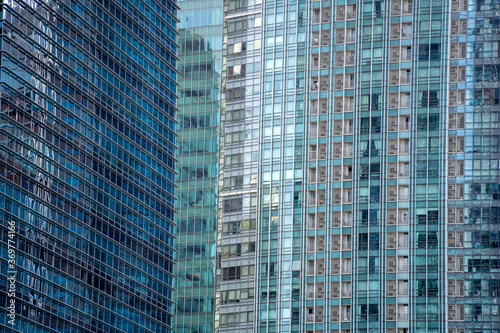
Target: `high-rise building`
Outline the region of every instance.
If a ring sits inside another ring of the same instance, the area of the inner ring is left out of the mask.
[[[260,0],[225,1],[223,59],[223,67],[220,154],[218,236],[217,254],[218,258],[217,301],[216,308],[217,329],[221,332],[254,332],[256,296],[255,292],[256,274],[256,256],[257,214],[258,166],[261,90],[261,61],[262,5]]]
[[[8,0],[1,4],[0,219],[1,223],[0,332],[168,332],[173,330],[174,193],[176,121],[177,4],[172,0],[116,1],[100,0],[28,1]]]
[[[178,161],[177,165],[178,173],[177,179],[179,199],[176,204],[177,211],[176,220],[178,225],[176,243],[177,256],[175,273],[177,277],[176,312],[175,327],[177,332],[186,332],[210,333],[214,331],[214,318],[216,283],[216,248],[218,196],[217,190],[219,163],[219,139],[220,95],[222,56],[222,1],[216,0],[197,1],[179,1],[180,34],[179,43],[179,80],[178,121],[179,147],[177,155]]]
[[[499,332],[500,253],[499,248],[499,79],[500,4],[494,0],[356,1],[228,1],[224,1],[224,28],[219,199],[218,272],[216,322],[219,331],[298,332],[391,332],[439,332],[456,333]]]

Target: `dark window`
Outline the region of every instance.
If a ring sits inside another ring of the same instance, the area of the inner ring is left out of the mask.
[[[438,93],[438,91],[434,91],[429,91],[429,107],[435,107],[439,106]]]
[[[432,91],[422,91],[422,95],[421,104],[422,107],[427,107],[427,106],[431,107],[435,107],[439,106],[438,91],[434,90]]]
[[[232,199],[225,199],[224,202],[224,212],[232,212],[241,211],[242,209],[242,198],[236,198]]]
[[[368,224],[369,216],[368,210],[361,210],[359,213],[360,224],[364,225]]]
[[[437,248],[438,244],[437,232],[428,232],[427,241],[427,247],[430,248]]]
[[[373,250],[379,249],[379,233],[370,233],[370,249]]]
[[[223,280],[232,280],[239,279],[241,275],[240,274],[240,267],[238,266],[239,267],[234,267],[224,268],[223,271]]]
[[[439,129],[439,115],[437,114],[429,114],[429,130],[435,130]]]
[[[430,46],[430,60],[440,60],[441,50],[441,45],[438,43],[432,43]]]
[[[370,178],[373,179],[379,179],[380,177],[380,163],[371,163],[370,166]],[[375,195],[375,192],[370,191],[370,195],[372,196],[372,194]],[[374,202],[378,202],[378,200],[376,201],[371,201]],[[376,192],[378,193],[378,191]],[[376,195],[378,196],[378,194]]]
[[[368,248],[368,234],[366,233],[360,233],[359,236],[358,249],[361,250],[367,250]]]
[[[360,133],[365,134],[370,132],[370,118],[366,117],[365,118],[361,118],[360,131]]]
[[[425,232],[422,232],[417,234],[417,248],[426,248],[426,236],[427,236]]]
[[[381,117],[372,117],[371,120],[371,129],[372,133],[380,133],[381,127]]]
[[[379,108],[379,100],[380,94],[372,94],[371,97],[371,109],[374,110],[378,110]]]
[[[420,60],[424,61],[429,59],[429,45],[425,44],[419,46],[419,60]]]
[[[375,209],[371,209],[373,210],[370,210],[370,224],[371,226],[375,226],[378,225],[379,219],[379,210]]]
[[[427,217],[428,221],[428,224],[437,224],[439,219],[439,211],[437,210],[429,210],[428,213]]]

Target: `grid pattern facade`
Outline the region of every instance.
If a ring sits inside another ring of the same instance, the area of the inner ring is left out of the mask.
[[[176,216],[178,226],[176,243],[177,255],[176,275],[177,279],[176,310],[176,332],[214,332],[214,319],[216,271],[217,192],[219,160],[220,79],[222,62],[222,1],[181,1],[180,6],[179,68],[180,72],[179,82],[178,119],[179,148],[177,156],[179,199],[176,204],[178,212]]]
[[[499,263],[498,238],[498,136],[498,98],[499,4],[493,1],[394,1],[264,1],[263,6],[259,156],[255,328],[262,332],[440,332],[457,333],[496,332],[500,329],[498,303]]]
[[[176,98],[177,5],[172,1],[72,1],[10,1],[1,3],[1,28],[0,195],[1,245],[0,305],[5,308],[7,301],[7,246],[7,227],[11,221],[15,224],[16,262],[16,321],[14,326],[9,325],[5,310],[0,313],[0,331],[11,332],[167,332],[172,331],[173,301],[173,259]]]
[[[299,331],[305,314],[304,289],[305,277],[302,270],[307,258],[313,259],[304,253],[303,242],[307,233],[304,226],[305,190],[307,186],[304,169],[308,162],[304,155],[307,142],[304,131],[307,111],[306,56],[309,46],[306,42],[306,33],[309,28],[306,16],[308,3],[296,1],[265,1],[263,5],[263,32],[261,73],[262,77],[261,106],[261,127],[259,149],[259,191],[257,275],[256,291],[258,296],[256,319],[256,327],[259,332],[292,331]],[[324,262],[324,256],[318,255],[317,260],[318,274],[324,274],[325,267],[321,268],[320,262]],[[320,139],[316,144],[323,144],[324,140]]]
[[[448,178],[447,195],[449,202],[447,209],[447,217],[448,227],[446,237],[448,244],[447,257],[448,333],[495,332],[500,331],[499,295],[500,291],[499,238],[499,203],[498,198],[499,170],[498,166],[499,144],[496,130],[499,126],[500,99],[498,86],[500,69],[499,49],[500,45],[500,4],[496,1],[476,1],[475,3],[463,1],[452,1],[450,6],[449,91],[448,137],[447,148],[448,157],[447,174]]]
[[[218,332],[254,332],[254,319],[256,268],[255,264],[258,174],[259,113],[261,82],[260,76],[261,34],[262,25],[261,0],[249,0],[247,1],[224,1],[223,77],[222,84],[221,136],[219,192],[218,245],[217,296],[218,302],[216,312],[217,326]]]

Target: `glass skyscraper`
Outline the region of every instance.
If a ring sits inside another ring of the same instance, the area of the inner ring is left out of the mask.
[[[201,0],[184,0],[179,7],[174,0],[3,1],[1,5],[0,48],[0,217],[1,223],[0,332],[199,332],[414,333],[500,333],[500,219],[499,135],[500,4],[498,0]]]
[[[174,292],[174,190],[176,135],[176,94],[177,4],[171,0],[146,1],[108,0],[23,1],[7,0],[1,4],[0,219],[1,223],[0,332],[168,332],[173,330]],[[5,309],[15,302],[15,320],[13,324]],[[10,251],[13,243],[15,258],[11,263]],[[10,278],[15,270],[15,282]]]
[[[177,277],[176,312],[175,327],[177,332],[203,332],[210,333],[214,331],[214,315],[216,299],[216,248],[218,196],[217,190],[219,163],[219,135],[220,99],[222,56],[222,1],[216,0],[198,1],[179,1],[180,9],[179,68],[180,72],[179,79],[178,122],[179,144],[177,170],[178,195],[176,220],[178,225],[176,242],[177,258],[176,273]]]
[[[217,249],[218,261],[217,295],[218,299],[216,311],[217,327],[220,332],[254,332],[256,296],[255,292],[256,274],[256,254],[258,167],[258,159],[260,118],[259,113],[261,85],[260,68],[261,64],[262,4],[261,0],[225,1],[223,57],[222,96],[220,154],[218,236],[218,245]]]
[[[499,48],[500,4],[494,0],[293,1],[228,1],[224,3],[224,29],[219,198],[218,273],[216,320],[221,331],[298,332],[391,332],[498,333],[500,329],[499,172]]]

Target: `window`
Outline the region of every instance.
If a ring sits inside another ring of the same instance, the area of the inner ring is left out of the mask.
[[[434,90],[430,91],[423,91],[419,92],[419,95],[422,107],[427,107],[427,106],[431,107],[435,107],[439,106],[438,91]]]
[[[244,77],[246,74],[246,64],[242,64],[244,65],[236,65],[228,67],[228,77],[231,78]]]
[[[234,198],[232,199],[225,199],[224,202],[224,212],[232,212],[241,211],[242,209],[243,199],[241,198]]]
[[[370,250],[379,249],[379,233],[370,233]]]
[[[440,58],[440,53],[441,45],[438,43],[433,43],[431,44],[424,44],[419,46],[419,60],[439,60]]]
[[[228,54],[235,54],[242,53],[246,52],[246,42],[242,42],[244,43],[237,43],[230,45],[228,45]]]
[[[368,248],[368,234],[366,233],[360,233],[359,236],[358,246],[359,250],[367,250]]]
[[[223,280],[232,280],[239,279],[241,276],[241,269],[238,265],[238,267],[234,267],[224,268],[223,271]]]

